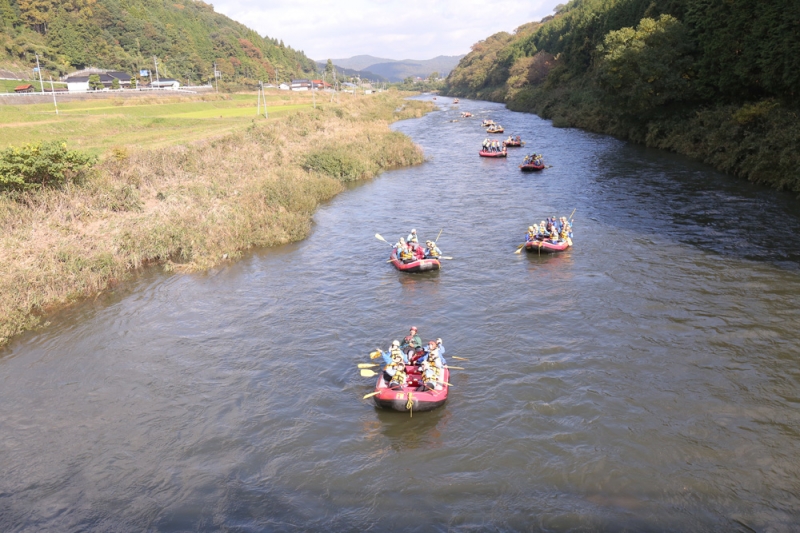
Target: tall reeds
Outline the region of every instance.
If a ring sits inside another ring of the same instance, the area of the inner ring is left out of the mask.
[[[389,121],[421,115],[430,107],[420,102],[405,102],[396,94],[381,94],[322,106],[275,121],[255,121],[247,129],[206,141],[151,150],[112,149],[85,184],[0,197],[0,262],[0,346],[22,330],[33,328],[48,311],[103,290],[144,265],[157,263],[169,270],[200,270],[240,256],[248,248],[282,244],[304,238],[310,230],[312,216],[318,204],[343,190],[342,181],[371,178],[386,168],[423,162],[423,152],[406,137],[388,129]],[[309,163],[320,159],[334,162],[332,168]]]

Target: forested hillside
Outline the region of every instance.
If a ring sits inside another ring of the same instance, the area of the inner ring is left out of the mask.
[[[35,65],[35,53],[39,54],[42,67],[57,75],[89,66],[121,70],[132,74],[142,68],[153,68],[153,56],[157,57],[161,75],[198,81],[212,79],[214,61],[225,80],[275,80],[276,70],[282,80],[314,72],[316,68],[314,61],[280,41],[261,36],[243,25],[213,11],[212,5],[192,0],[0,0],[0,59],[7,63],[25,66]]]
[[[800,2],[789,0],[762,2],[754,0],[575,0],[557,8],[555,16],[519,28],[514,34],[500,33],[476,44],[448,78],[448,94],[505,101],[511,109],[534,112],[564,126],[576,126],[687,154],[710,163],[723,170],[756,181],[800,192],[800,157],[796,148],[800,142]]]

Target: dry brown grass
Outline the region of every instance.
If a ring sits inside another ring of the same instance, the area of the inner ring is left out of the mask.
[[[318,204],[343,190],[341,179],[302,168],[313,151],[349,146],[363,172],[357,177],[368,178],[391,166],[422,163],[423,152],[407,138],[388,129],[389,121],[423,114],[427,104],[400,101],[399,96],[386,94],[344,101],[340,106],[327,105],[314,112],[292,114],[284,120],[255,124],[246,130],[188,145],[146,150],[112,149],[88,183],[28,194],[16,198],[0,197],[0,258],[4,267],[0,273],[0,345],[19,332],[34,327],[48,310],[90,296],[125,278],[133,270],[154,262],[170,270],[196,270],[239,257],[247,248],[281,244],[305,238],[311,226],[311,218]]]

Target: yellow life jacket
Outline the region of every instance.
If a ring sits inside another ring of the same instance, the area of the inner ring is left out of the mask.
[[[406,374],[404,365],[399,366],[395,365],[396,370],[395,374],[391,377],[390,384],[395,383],[400,385],[404,385],[406,380]]]
[[[400,259],[407,260],[413,258],[413,255],[409,248],[405,248],[401,251],[400,255]]]
[[[390,352],[390,356],[394,364],[403,364],[403,359],[402,352],[399,347],[393,347]]]

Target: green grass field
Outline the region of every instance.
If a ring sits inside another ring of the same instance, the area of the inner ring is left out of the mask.
[[[0,106],[0,148],[27,143],[54,140],[65,140],[71,149],[79,149],[100,155],[112,147],[123,146],[155,147],[189,142],[222,134],[265,119],[256,115],[257,98],[255,94],[218,95],[159,95],[134,98],[110,97],[106,99],[58,103],[59,115],[55,114],[53,103]],[[298,110],[310,108],[313,103],[304,95],[267,95],[269,121]]]
[[[40,88],[40,84],[39,80],[30,80],[26,81],[12,80],[0,80],[0,93],[13,93],[15,88],[20,85],[31,84],[34,86],[36,92],[39,92]],[[66,83],[60,82],[54,82],[54,86],[57,88],[62,87],[66,87]],[[49,89],[50,85],[49,80],[44,80],[45,87]]]

